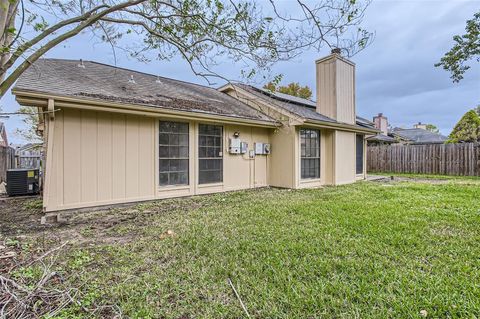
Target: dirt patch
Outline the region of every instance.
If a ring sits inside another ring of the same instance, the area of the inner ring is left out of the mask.
[[[165,200],[131,205],[123,207],[106,208],[89,211],[77,211],[59,212],[57,222],[48,222],[42,225],[41,220],[43,215],[41,201],[39,197],[27,198],[9,198],[0,200],[0,242],[7,239],[21,237],[25,239],[37,241],[52,241],[59,242],[67,240],[74,245],[86,246],[93,243],[98,244],[127,243],[142,235],[143,229],[155,218],[160,214],[169,214],[173,213],[180,214],[185,211],[208,205],[209,202],[200,198],[189,198]]]
[[[23,235],[27,233],[42,231],[49,227],[49,225],[41,225],[40,220],[42,216],[42,209],[40,197],[34,196],[32,197],[26,197],[0,198],[0,235],[9,236]]]

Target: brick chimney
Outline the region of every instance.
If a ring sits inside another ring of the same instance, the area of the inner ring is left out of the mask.
[[[373,121],[376,129],[380,130],[381,131],[383,135],[388,135],[388,120],[384,115],[383,117],[383,113],[378,113],[378,115],[373,117]]]
[[[419,122],[416,124],[414,124],[414,128],[419,129],[427,130],[427,124],[426,124]]]
[[[335,119],[340,122],[351,124],[355,124],[356,115],[355,102],[355,64],[340,55],[340,49],[334,48],[329,56],[320,59],[316,61],[316,83],[317,105],[316,109],[318,113],[329,117]]]

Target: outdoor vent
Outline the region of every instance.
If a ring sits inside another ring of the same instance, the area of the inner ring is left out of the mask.
[[[157,76],[157,78],[155,82],[159,84],[160,84],[163,82],[159,79],[161,78]]]
[[[7,194],[10,196],[28,195],[39,194],[39,169],[11,169],[7,171]]]
[[[130,83],[135,84],[136,83],[134,79],[134,77],[135,76],[131,75],[129,80],[127,81]]]
[[[76,65],[78,66],[76,67],[85,68],[85,66],[82,59],[80,59],[80,63]]]

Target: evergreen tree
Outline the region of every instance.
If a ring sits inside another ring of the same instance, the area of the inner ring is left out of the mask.
[[[463,116],[455,126],[451,133],[450,132],[448,143],[474,142],[480,142],[480,117],[475,110],[471,110],[466,113]]]

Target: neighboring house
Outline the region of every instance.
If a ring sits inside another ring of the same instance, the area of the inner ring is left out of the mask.
[[[29,143],[15,148],[16,168],[26,168],[30,169],[37,168],[41,168],[41,164],[43,153],[43,143]]]
[[[365,150],[364,135],[377,133],[375,129],[356,122],[354,82],[354,63],[334,54],[317,61],[317,103],[284,95],[274,94],[245,85],[224,86],[220,90],[93,62],[50,59],[40,59],[22,75],[12,91],[21,105],[37,107],[50,112],[45,115],[44,130],[46,149],[44,196],[44,210],[49,211],[218,192],[267,186],[296,188],[349,183],[365,177]]]
[[[0,122],[0,146],[7,147],[9,146],[8,142],[8,138],[6,130],[6,128],[3,122]]]
[[[402,143],[407,144],[442,144],[446,142],[448,138],[446,136],[421,128],[413,128],[409,129],[399,128],[393,128],[389,134],[395,138],[398,138]]]
[[[374,127],[381,131],[381,133],[375,135],[367,138],[368,145],[380,145],[397,143],[406,144],[413,144],[417,145],[422,144],[440,144],[445,143],[448,138],[438,133],[427,130],[427,125],[420,122],[414,124],[414,128],[408,129],[395,127],[394,129],[389,128],[388,119],[381,113],[373,118]]]
[[[373,117],[373,122],[371,122],[375,128],[381,132],[373,136],[367,137],[367,141],[368,145],[388,145],[399,142],[395,138],[389,135],[388,119],[382,113],[377,114],[379,115]]]

